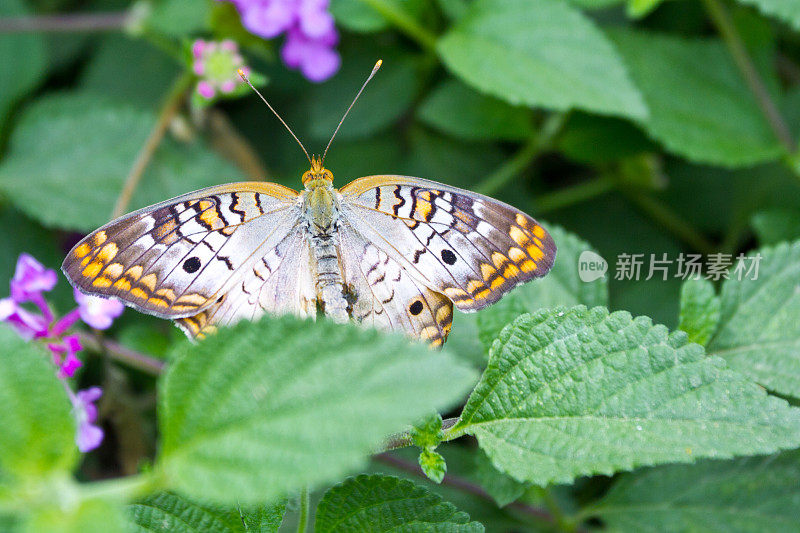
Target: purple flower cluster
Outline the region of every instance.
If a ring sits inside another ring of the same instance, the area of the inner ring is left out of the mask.
[[[286,39],[281,51],[282,60],[291,68],[299,69],[306,78],[315,82],[320,82],[329,78],[338,71],[342,60],[335,48],[339,38],[332,15],[328,10],[330,0],[229,0],[235,5],[240,14],[243,26],[251,33],[270,40],[285,32]]]
[[[103,438],[102,429],[96,425],[97,411],[94,403],[102,394],[102,389],[95,387],[73,393],[66,382],[82,364],[76,355],[82,348],[78,335],[65,335],[66,331],[80,319],[93,328],[104,329],[110,327],[114,319],[122,313],[123,306],[118,300],[108,300],[85,295],[75,289],[74,296],[79,306],[57,320],[43,294],[53,289],[57,281],[56,271],[46,268],[29,254],[22,254],[18,259],[15,274],[10,283],[10,297],[0,299],[0,321],[7,323],[25,340],[42,340],[52,353],[54,363],[58,369],[57,374],[64,384],[73,406],[73,411],[78,423],[76,442],[81,452],[87,452],[99,446]],[[28,309],[23,304],[32,304],[35,310]]]

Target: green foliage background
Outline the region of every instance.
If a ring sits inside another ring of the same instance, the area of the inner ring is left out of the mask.
[[[258,99],[249,94],[200,110],[183,104],[193,82],[183,51],[192,38],[234,38],[255,70],[267,76],[262,91],[313,153],[319,152],[377,58],[385,62],[344,125],[326,161],[340,186],[359,176],[382,173],[415,175],[495,196],[543,220],[560,249],[550,276],[518,288],[496,305],[473,315],[458,314],[444,351],[433,353],[396,335],[285,318],[245,323],[194,346],[169,324],[128,310],[103,339],[89,343],[79,384],[104,386],[101,416],[107,436],[101,449],[78,459],[68,401],[40,350],[0,326],[0,530],[285,531],[310,523],[318,531],[580,531],[603,528],[620,531],[796,531],[800,526],[800,152],[800,0],[330,0],[341,38],[342,69],[331,80],[315,86],[279,62],[279,41],[264,41],[244,32],[231,5],[210,0],[2,0],[0,9],[0,280],[11,279],[17,256],[26,251],[54,269],[78,236],[107,221],[146,138],[172,101],[180,104],[127,207],[133,209],[209,185],[244,179],[275,181],[297,189],[307,164],[300,150]],[[674,277],[614,280],[615,260],[622,253],[677,259],[680,253],[762,254],[758,279],[686,281]],[[77,13],[107,16],[105,31],[18,31],[8,22],[35,15],[66,23]],[[610,262],[607,276],[588,284],[578,279],[578,257],[590,249]],[[64,278],[51,298],[62,313],[73,305]]]

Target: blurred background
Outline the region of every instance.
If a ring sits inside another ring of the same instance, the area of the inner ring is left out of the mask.
[[[547,227],[598,252],[608,263],[609,306],[676,327],[681,280],[675,267],[680,254],[736,256],[760,246],[800,237],[800,163],[797,140],[800,130],[800,6],[797,2],[702,0],[336,0],[280,5],[269,0],[141,0],[136,2],[89,0],[0,0],[0,280],[11,279],[19,253],[27,252],[54,269],[78,238],[118,214],[205,186],[239,180],[268,180],[297,188],[308,163],[299,147],[265,106],[234,74],[241,66],[312,153],[321,153],[335,126],[378,58],[383,64],[342,127],[326,161],[338,186],[370,174],[406,174],[434,180],[494,196],[530,213]],[[154,394],[148,373],[114,367],[105,360],[90,360],[81,379],[118,390],[103,404],[109,438],[84,467],[83,476],[94,478],[133,472],[152,451]],[[158,357],[182,334],[168,323],[127,310],[109,333],[119,345]],[[475,333],[474,316],[458,315],[449,344],[480,365],[486,354]],[[619,254],[645,254],[641,279],[615,279]],[[55,307],[64,311],[75,304],[63,277],[52,296]],[[646,281],[650,255],[672,261],[666,281],[658,274]],[[486,523],[482,513],[501,513],[478,499],[459,506]]]

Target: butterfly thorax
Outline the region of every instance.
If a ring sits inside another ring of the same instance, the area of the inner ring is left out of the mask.
[[[344,295],[344,285],[339,257],[338,236],[339,202],[337,198],[338,193],[332,186],[332,174],[320,166],[316,170],[312,164],[312,169],[304,174],[303,179],[305,187],[303,194],[303,217],[306,227],[306,232],[311,252],[312,273],[314,271],[317,296],[318,301],[326,315],[339,322],[345,322],[349,319],[348,303]]]

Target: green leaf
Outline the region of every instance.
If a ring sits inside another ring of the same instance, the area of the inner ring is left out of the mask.
[[[757,279],[752,279],[756,273],[743,273],[741,281],[732,267],[731,278],[724,282],[721,292],[721,315],[719,327],[708,345],[708,351],[725,359],[730,366],[770,389],[786,395],[800,397],[800,293],[797,289],[800,284],[800,240],[791,244],[783,244],[773,248],[764,248],[748,255],[751,259],[746,266],[758,264]]]
[[[516,480],[504,473],[497,470],[494,466],[489,458],[483,450],[477,449],[474,455],[475,467],[475,475],[479,483],[500,507],[504,507],[520,498],[526,490],[527,485]]]
[[[337,135],[337,140],[360,138],[369,136],[387,128],[409,109],[418,92],[418,59],[409,55],[400,55],[393,49],[370,48],[342,49],[343,55],[350,58],[330,81],[320,84],[312,89],[308,104],[308,130],[312,136],[324,142],[328,141],[359,88],[374,65],[377,57],[383,56],[384,67],[370,83],[369,90],[364,91]]]
[[[225,533],[252,532],[276,533],[281,525],[286,508],[286,499],[281,499],[270,505],[263,505],[247,510],[222,507],[198,503],[172,493],[164,492],[147,497],[143,501],[128,506],[128,513],[132,522],[137,526],[136,531],[153,532],[167,531],[183,533],[199,533],[210,531]]]
[[[416,118],[443,133],[469,140],[520,140],[528,138],[534,133],[532,111],[523,107],[515,107],[495,98],[483,95],[455,80],[448,80],[434,89],[418,109]]]
[[[162,34],[179,38],[183,38],[195,33],[202,31],[206,28],[210,17],[210,2],[193,0],[162,0],[156,4],[146,23],[150,29]]]
[[[388,23],[384,17],[379,13],[360,0],[332,0],[330,6],[330,11],[339,25],[351,31],[365,33],[371,33],[381,31],[388,28]]]
[[[9,154],[0,169],[0,188],[19,209],[48,226],[89,231],[106,222],[132,165],[156,120],[151,113],[114,101],[82,94],[62,94],[37,101],[22,116],[12,138]],[[239,171],[203,147],[199,142],[183,145],[166,139],[156,153],[132,199],[131,209],[158,202],[198,188],[236,180]]]
[[[627,0],[627,7],[626,11],[629,16],[633,18],[642,18],[650,13],[658,7],[664,0]]]
[[[774,245],[784,241],[791,241],[800,238],[800,210],[796,210],[780,208],[770,208],[757,212],[752,218],[751,223],[761,245]]]
[[[492,347],[488,367],[468,401],[459,421],[449,434],[450,439],[467,432],[476,436],[496,467],[516,479],[543,485],[573,481],[578,475],[606,474],[664,462],[690,462],[703,457],[729,458],[734,455],[766,453],[800,444],[800,410],[789,407],[784,400],[768,396],[762,388],[726,368],[722,359],[706,356],[701,346],[687,342],[684,332],[670,334],[665,326],[654,325],[648,317],[633,318],[626,312],[608,313],[607,309],[579,307],[544,311],[522,316],[505,328]]]
[[[78,85],[82,92],[95,94],[106,99],[112,97],[116,100],[139,106],[146,109],[155,109],[162,101],[174,81],[180,74],[180,67],[175,60],[143,39],[138,39],[121,34],[112,34],[102,38],[83,69]],[[121,68],[121,62],[130,65],[139,65],[139,68]]]
[[[583,163],[595,164],[610,163],[616,160],[656,150],[656,145],[638,127],[627,121],[611,117],[606,117],[577,112],[571,114],[567,123],[557,139],[557,149],[571,159]]]
[[[410,433],[415,446],[421,449],[435,449],[440,443],[442,439],[442,418],[438,413],[423,420],[423,422],[413,427]]]
[[[0,34],[0,127],[4,123],[8,113],[16,101],[37,85],[45,72],[47,65],[45,46],[42,34],[21,32],[23,33],[6,33]],[[0,5],[0,17],[18,17],[30,14],[22,0],[4,0]]]
[[[436,483],[441,483],[447,471],[447,466],[444,457],[435,451],[425,449],[420,453],[418,461],[421,468],[425,476]]]
[[[503,328],[521,314],[535,311],[539,309],[584,304],[591,307],[608,305],[607,274],[590,282],[583,282],[579,275],[579,260],[587,259],[588,255],[581,257],[584,252],[597,253],[589,244],[558,226],[546,225],[558,248],[556,261],[551,271],[545,278],[528,283],[515,289],[495,304],[477,313],[479,337],[488,351]]]
[[[599,113],[643,119],[648,113],[640,94],[629,78],[624,65],[612,46],[590,20],[577,9],[560,0],[477,0],[470,9],[439,42],[438,51],[445,64],[452,72],[477,89],[503,99],[512,104],[523,104],[561,110],[577,108]]]
[[[195,346],[187,342],[179,346],[161,385],[159,420],[163,437],[158,465],[166,472],[172,488],[201,499],[225,502],[268,500],[306,485],[313,486],[336,479],[363,464],[370,453],[378,449],[384,438],[427,414],[453,405],[474,381],[474,373],[445,350],[437,353],[420,344],[409,344],[404,338],[350,325],[337,325],[326,321],[312,322],[285,317],[253,323],[245,322],[212,337]]]
[[[719,531],[758,532],[766,530],[792,532],[800,530],[800,516],[797,512],[800,495],[797,480],[800,475],[800,454],[794,451],[775,456],[747,458],[728,461],[703,461],[691,466],[680,465],[652,468],[621,477],[604,498],[591,509],[611,531]]]
[[[435,531],[462,532],[481,532],[485,530],[481,524],[469,521],[469,516],[430,491],[409,481],[390,476],[376,475],[361,475],[340,483],[326,492],[318,506],[316,514],[315,531],[319,533],[408,531],[412,532]]]
[[[53,505],[39,509],[35,509],[23,524],[22,531],[33,533],[43,532],[54,533],[120,533],[128,531],[124,517],[122,506],[117,502],[94,498],[76,502],[72,505]]]
[[[704,279],[690,279],[682,283],[680,301],[680,319],[678,328],[688,334],[688,340],[703,345],[707,343],[716,330],[720,317],[720,301],[715,292],[713,284],[709,281]]]
[[[781,155],[782,149],[759,109],[757,103],[741,77],[723,44],[715,40],[693,40],[638,31],[616,30],[609,33],[626,62],[632,76],[644,95],[650,114],[649,118],[640,122],[644,128],[670,151],[694,161],[726,166],[746,166],[776,159]]]
[[[795,30],[800,31],[800,3],[796,0],[738,0],[742,3],[756,6],[760,11],[766,15],[774,16],[791,25]]]
[[[22,339],[6,325],[0,325],[0,403],[4,410],[2,431],[0,431],[0,482],[19,480],[27,483],[38,480],[54,472],[67,471],[73,466],[77,457],[77,448],[75,444],[75,423],[70,411],[70,403],[63,385],[55,376],[55,367],[47,361],[47,355],[33,344]]]

